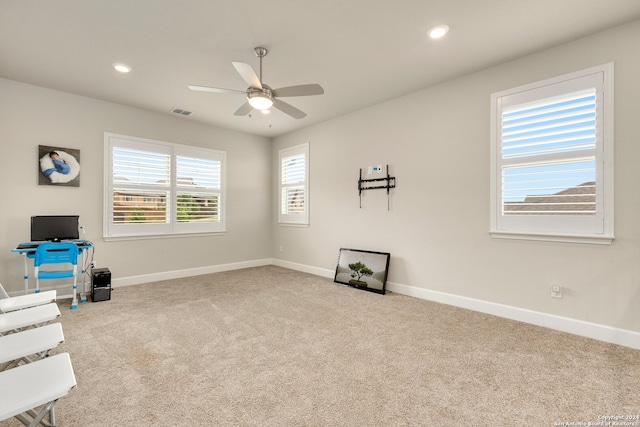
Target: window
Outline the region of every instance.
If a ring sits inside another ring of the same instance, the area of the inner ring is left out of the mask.
[[[225,231],[224,210],[224,182],[225,152],[220,151],[105,133],[105,214],[104,237],[143,236],[221,232]]]
[[[279,224],[286,224],[309,225],[309,206],[308,171],[309,143],[285,149],[279,151],[280,178],[279,199]]]
[[[491,218],[490,231],[494,237],[537,239],[597,243],[610,243],[613,238],[613,63],[604,65],[491,95]]]

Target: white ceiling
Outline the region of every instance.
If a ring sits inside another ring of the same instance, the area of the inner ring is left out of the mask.
[[[207,0],[0,0],[0,77],[159,112],[189,120],[259,135],[275,136],[354,111],[447,80],[630,21],[640,19],[640,1],[634,0]],[[275,110],[270,118],[256,112],[251,118],[232,115],[244,101],[243,95],[194,92],[186,87],[190,84],[245,90],[247,86],[232,66],[231,61],[247,62],[258,72],[259,62],[252,48],[263,45],[269,52],[263,63],[263,81],[273,88],[317,82],[324,87],[325,95],[282,99],[309,114],[299,121]],[[452,28],[446,37],[434,42],[425,35],[429,27],[444,23]],[[110,64],[123,61],[134,69],[127,76],[116,73]],[[193,111],[190,117],[175,116],[172,107]]]

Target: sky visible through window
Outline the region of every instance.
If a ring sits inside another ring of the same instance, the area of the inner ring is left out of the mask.
[[[578,161],[574,163],[562,163],[538,166],[539,165],[523,166],[503,169],[503,196],[504,202],[521,202],[528,196],[552,195],[567,189],[579,186],[589,182],[595,182],[595,159],[583,161]]]
[[[507,203],[520,202],[529,196],[553,195],[571,188],[596,181],[596,167],[594,150],[596,146],[596,96],[594,88],[588,90],[545,99],[504,109],[502,116],[502,157],[504,162],[502,172],[503,202]]]
[[[144,185],[168,185],[170,178],[171,156],[163,153],[151,152],[114,147],[113,152],[113,166],[114,182],[121,183]],[[200,188],[213,189],[220,189],[221,183],[221,161],[215,160],[177,156],[176,162],[178,185]]]
[[[206,159],[181,156],[177,156],[177,183],[181,186],[187,186],[210,189],[220,189],[221,183],[221,161]]]
[[[282,159],[282,183],[287,184],[292,184],[304,181],[305,177],[304,159],[304,155],[298,155],[289,157]]]

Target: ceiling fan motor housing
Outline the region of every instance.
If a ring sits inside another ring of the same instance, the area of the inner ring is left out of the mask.
[[[269,109],[273,104],[274,96],[272,92],[271,88],[263,84],[262,89],[251,87],[247,89],[247,99],[253,108],[260,110]]]

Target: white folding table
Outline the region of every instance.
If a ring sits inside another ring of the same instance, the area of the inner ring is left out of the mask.
[[[34,427],[41,423],[51,426],[55,426],[55,415],[54,410],[57,400],[67,395],[71,389],[76,386],[76,380],[70,358],[68,353],[61,353],[38,361],[0,372],[0,421],[15,417],[26,425]],[[42,405],[45,405],[37,414],[34,409]],[[49,413],[49,423],[43,419]]]
[[[52,320],[60,316],[60,312],[56,303],[47,304],[6,313],[0,314],[0,335],[3,335],[12,331],[19,331],[22,329],[33,326],[42,326]]]
[[[62,327],[60,323],[54,323],[38,328],[34,328],[0,337],[0,365],[7,363],[1,370],[5,370],[23,361],[30,363],[45,358],[51,350],[55,348],[64,341],[64,337]]]
[[[4,312],[5,313],[39,305],[55,302],[57,297],[55,289],[38,293],[22,295],[13,297],[9,297],[0,299],[0,313]]]

